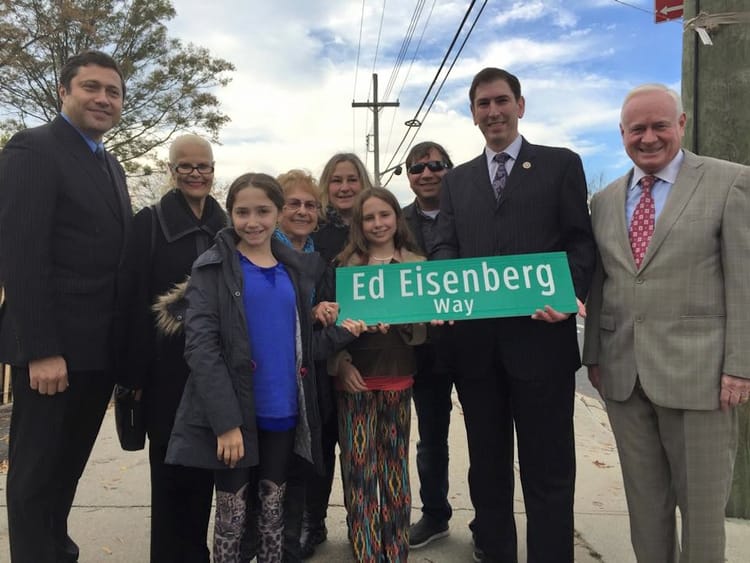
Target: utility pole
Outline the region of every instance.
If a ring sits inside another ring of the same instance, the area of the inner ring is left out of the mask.
[[[373,73],[372,77],[373,81],[373,102],[352,102],[352,107],[356,108],[361,107],[371,108],[373,111],[373,128],[374,162],[374,177],[375,185],[380,185],[379,152],[379,110],[383,107],[398,107],[400,102],[378,102],[378,77],[377,73]]]
[[[684,21],[689,24],[683,39],[682,97],[687,118],[684,147],[696,153],[750,165],[750,14],[747,0],[684,0]],[[750,406],[738,407],[739,423],[738,446],[732,490],[727,508],[727,516],[750,519]]]

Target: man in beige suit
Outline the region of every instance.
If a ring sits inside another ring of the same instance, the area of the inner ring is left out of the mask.
[[[750,167],[696,155],[680,148],[686,120],[677,94],[661,85],[644,85],[630,92],[623,103],[620,128],[626,150],[635,168],[594,196],[591,203],[593,227],[600,257],[588,301],[583,362],[589,369],[589,377],[604,398],[618,447],[630,516],[631,540],[639,563],[723,563],[725,546],[724,512],[730,489],[736,445],[737,422],[734,407],[748,401],[750,387]],[[682,515],[681,544],[677,542],[675,507]]]

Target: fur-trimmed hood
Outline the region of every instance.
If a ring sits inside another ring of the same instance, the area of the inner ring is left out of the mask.
[[[182,332],[183,330],[184,317],[187,306],[187,301],[185,298],[185,293],[190,276],[188,275],[184,281],[174,285],[169,291],[157,297],[151,308],[155,315],[156,328],[163,336],[173,336]]]

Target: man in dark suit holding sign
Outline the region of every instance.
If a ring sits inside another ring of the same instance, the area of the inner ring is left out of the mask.
[[[575,461],[573,424],[574,374],[580,365],[574,314],[552,310],[540,294],[539,309],[531,316],[456,322],[454,327],[458,375],[457,387],[464,410],[470,457],[469,485],[477,519],[472,524],[475,540],[475,560],[490,562],[516,562],[517,544],[513,508],[513,431],[515,426],[527,519],[527,550],[529,563],[573,561],[573,509]],[[474,77],[469,94],[473,119],[485,137],[487,147],[480,156],[456,168],[443,177],[437,239],[430,258],[441,259],[566,251],[578,302],[585,300],[595,262],[595,250],[587,204],[587,188],[580,158],[570,150],[529,144],[518,132],[518,120],[524,116],[525,103],[517,77],[498,68],[485,68]]]
[[[0,285],[4,285],[6,301],[0,323],[0,361],[11,365],[14,400],[11,422],[7,498],[11,559],[15,562],[54,563],[78,561],[78,548],[67,532],[67,520],[78,483],[96,438],[112,391],[113,331],[117,270],[130,222],[131,212],[123,168],[103,149],[102,138],[120,119],[125,89],[121,71],[112,57],[92,50],[70,58],[61,70],[59,92],[62,102],[61,113],[49,124],[16,133],[0,154]]]

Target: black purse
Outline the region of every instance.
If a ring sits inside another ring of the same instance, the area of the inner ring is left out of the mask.
[[[143,401],[135,397],[136,391],[120,385],[116,385],[114,393],[115,423],[120,444],[123,450],[130,451],[144,450],[146,433],[145,414]]]

